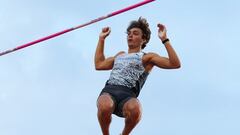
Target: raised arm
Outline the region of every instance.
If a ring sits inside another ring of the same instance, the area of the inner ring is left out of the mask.
[[[101,33],[100,33],[98,42],[95,54],[95,69],[98,70],[107,70],[112,69],[114,60],[114,57],[110,57],[106,59],[104,53],[104,46],[105,38],[109,35],[111,31],[109,27],[104,27],[106,28],[103,28]]]
[[[123,52],[120,52],[116,55],[113,57],[111,57],[105,58],[104,51],[104,46],[105,38],[109,35],[111,31],[109,27],[104,27],[106,28],[103,28],[101,33],[100,33],[98,42],[95,54],[95,69],[98,70],[111,70],[113,68],[114,60],[116,56],[122,53]]]
[[[180,68],[181,64],[180,65],[180,61],[176,53],[171,44],[169,39],[167,38],[167,34],[166,27],[164,25],[160,24],[158,24],[158,35],[162,42],[164,44],[168,54],[168,58],[166,57],[159,56],[159,55],[154,53],[150,53],[148,54],[149,62],[158,67],[167,69],[171,69]]]

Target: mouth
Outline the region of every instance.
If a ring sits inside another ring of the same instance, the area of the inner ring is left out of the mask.
[[[128,42],[132,42],[133,40],[132,39],[128,39]]]

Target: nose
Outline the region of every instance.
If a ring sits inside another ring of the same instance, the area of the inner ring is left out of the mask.
[[[130,33],[128,34],[128,38],[132,38],[132,35],[134,34]]]

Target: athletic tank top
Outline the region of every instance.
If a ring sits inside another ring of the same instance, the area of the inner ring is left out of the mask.
[[[145,72],[145,69],[142,62],[142,58],[144,54],[143,52],[139,52],[137,53],[131,53],[129,54],[125,53],[117,56],[114,61],[114,65],[110,75],[110,77],[108,81],[108,84],[115,85],[120,85],[125,86],[129,88],[135,88],[136,90],[136,94],[138,95],[146,80],[149,73]]]

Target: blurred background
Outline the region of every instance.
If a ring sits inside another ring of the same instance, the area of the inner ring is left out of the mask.
[[[98,123],[96,113],[96,101],[99,94],[109,76],[110,71],[95,71],[93,59],[99,34],[103,26],[110,26],[112,31],[105,44],[105,56],[112,56],[121,51],[127,51],[126,29],[130,22],[137,19],[141,16],[148,20],[152,33],[151,39],[143,52],[156,52],[163,56],[167,56],[166,50],[157,36],[157,23],[162,23],[166,25],[169,39],[181,59],[182,68],[175,70],[169,70],[154,68],[148,78],[139,98],[143,107],[143,118],[131,134],[136,135],[240,135],[240,115],[240,82],[239,59],[240,41],[239,34],[240,15],[240,2],[236,0],[209,1],[205,0],[200,1],[182,0],[159,0],[135,9],[105,20],[24,49],[4,56],[0,57],[0,135],[101,135],[101,130]],[[52,0],[0,0],[0,52],[68,28],[76,26],[123,8],[141,2],[137,0],[103,0],[99,1],[89,0],[85,1],[73,0]],[[110,132],[114,135],[121,133],[124,123],[124,119],[113,116]]]

